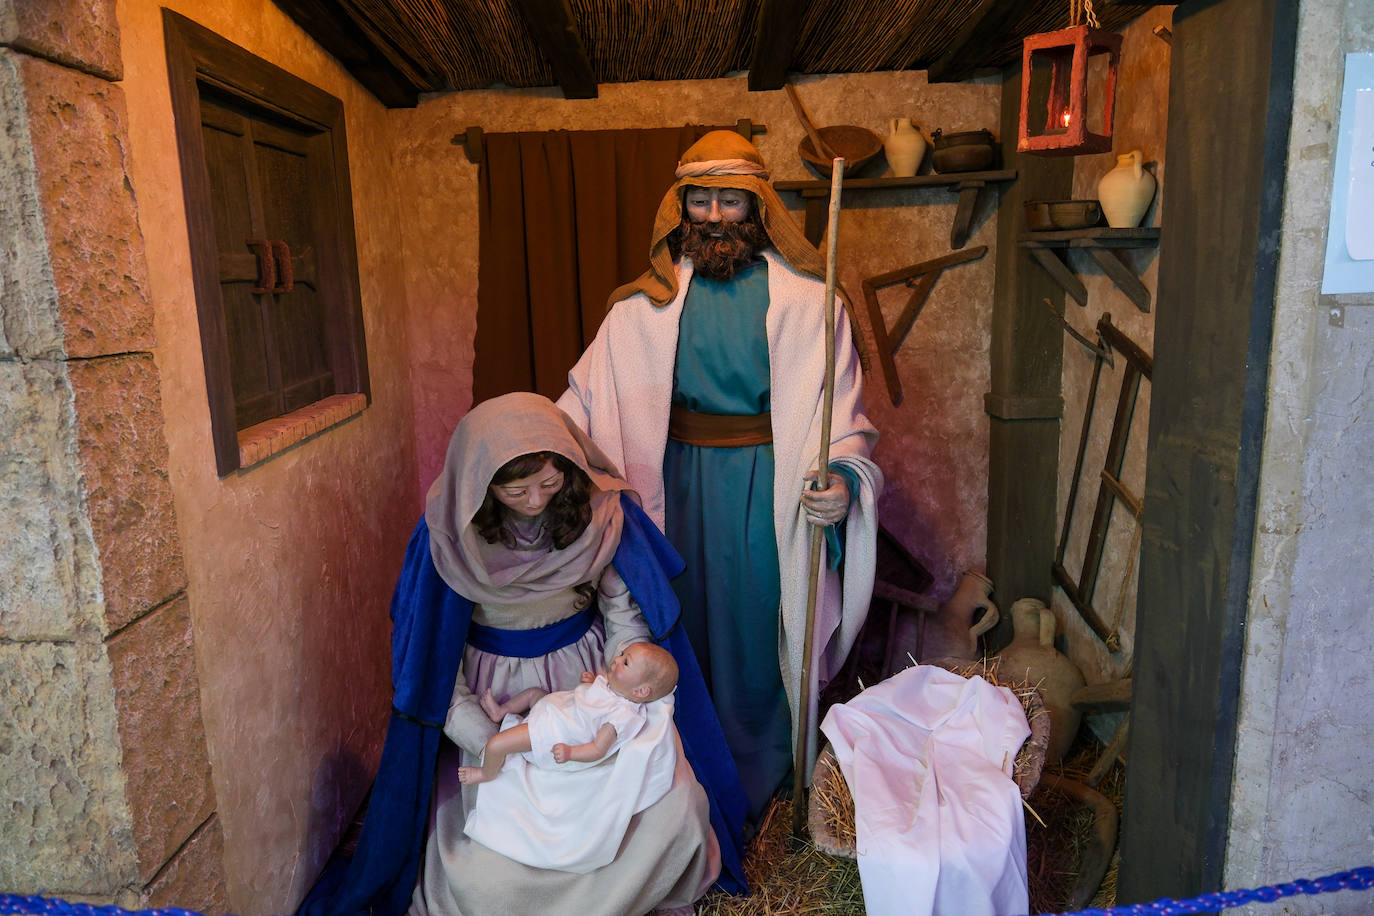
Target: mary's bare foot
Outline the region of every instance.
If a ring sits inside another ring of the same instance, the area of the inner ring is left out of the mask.
[[[481,696],[478,703],[484,712],[492,722],[499,724],[504,717],[504,711],[501,704],[496,701],[490,688],[488,688]]]
[[[458,768],[458,775],[461,784],[468,785],[474,785],[489,781],[489,777],[485,776],[482,768],[477,766],[462,766]]]

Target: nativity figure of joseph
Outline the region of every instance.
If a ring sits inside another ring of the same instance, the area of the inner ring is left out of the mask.
[[[757,148],[735,132],[713,131],[686,150],[656,215],[648,271],[616,292],[598,335],[576,365],[558,405],[602,448],[642,497],[644,508],[683,556],[687,571],[674,580],[683,618],[749,798],[748,821],[755,824],[791,769],[800,687],[810,557],[810,525],[826,526],[830,555],[817,603],[811,722],[818,690],[847,657],[867,613],[873,582],[881,473],[870,457],[877,433],[864,414],[860,368],[847,317],[840,308],[835,327],[836,373],[828,487],[812,491],[819,452],[825,367],[824,262],[781,203]]]

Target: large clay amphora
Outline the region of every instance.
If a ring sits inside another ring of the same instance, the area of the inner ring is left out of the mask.
[[[918,127],[914,126],[909,118],[891,118],[889,133],[883,144],[887,160],[894,177],[911,177],[916,175],[927,149],[927,142]]]
[[[1047,761],[1056,762],[1062,759],[1075,738],[1082,715],[1072,707],[1070,698],[1074,691],[1084,686],[1084,678],[1077,666],[1054,648],[1056,621],[1053,611],[1036,598],[1023,598],[1014,603],[1011,610],[1014,635],[1011,643],[998,654],[997,672],[1004,679],[1024,680],[1031,685],[1040,687],[1044,704],[1049,714],[1051,725]]]
[[[1118,165],[1103,176],[1098,183],[1098,199],[1109,226],[1115,228],[1134,228],[1138,226],[1148,208],[1156,190],[1156,179],[1142,166],[1142,155],[1140,150],[1134,150],[1129,153],[1117,156]]]

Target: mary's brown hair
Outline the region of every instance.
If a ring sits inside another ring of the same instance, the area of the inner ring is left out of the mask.
[[[544,517],[545,530],[549,532],[555,549],[563,549],[581,537],[591,520],[591,482],[586,473],[563,455],[548,450],[520,455],[500,467],[493,476],[490,485],[499,485],[535,474],[549,462],[565,476],[563,486],[546,507]],[[500,542],[503,546],[513,549],[517,546],[514,536],[503,524],[507,510],[492,494],[489,486],[482,505],[472,519],[479,532],[488,543]]]

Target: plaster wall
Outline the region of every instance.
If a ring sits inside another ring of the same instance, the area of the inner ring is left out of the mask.
[[[1073,199],[1097,199],[1099,179],[1117,165],[1117,156],[1140,149],[1146,166],[1158,181],[1156,194],[1140,225],[1155,227],[1166,182],[1164,157],[1167,129],[1170,46],[1152,31],[1171,24],[1173,7],[1156,7],[1144,13],[1121,32],[1123,41],[1117,88],[1112,152],[1074,157]],[[1115,622],[1120,635],[1120,647],[1110,652],[1058,588],[1052,601],[1066,641],[1066,653],[1082,669],[1089,684],[1128,676],[1133,655],[1139,524],[1118,502],[1111,518],[1093,604],[1109,625]],[[1113,366],[1103,365],[1065,555],[1065,568],[1079,578],[1122,378],[1123,360],[1117,355]],[[1068,262],[1089,293],[1086,307],[1065,296],[1064,319],[1085,337],[1095,341],[1097,322],[1108,313],[1114,326],[1148,353],[1153,353],[1154,314],[1140,311],[1084,251],[1068,251]],[[1093,353],[1065,333],[1062,376],[1064,411],[1059,450],[1058,519],[1061,533],[1086,411],[1093,367]],[[1150,397],[1149,380],[1142,380],[1128,436],[1122,481],[1131,492],[1142,496],[1145,488],[1145,457]],[[1153,300],[1157,290],[1158,248],[1122,250],[1123,259],[1135,270]],[[1114,722],[1099,728],[1109,738]]]
[[[364,794],[379,757],[390,697],[388,601],[418,506],[407,359],[405,287],[400,250],[402,211],[390,143],[396,119],[411,113],[387,111],[272,4],[253,0],[121,0],[118,7],[131,144],[132,175],[149,252],[148,287],[153,304],[170,477],[186,560],[189,602],[207,740],[223,832],[229,909],[244,914],[291,912],[308,889]],[[161,19],[164,4],[344,101],[372,404],[362,413],[259,464],[220,479],[215,471]]]
[[[1320,293],[1341,101],[1345,53],[1374,51],[1374,9],[1361,0],[1301,3],[1268,406],[1247,626],[1238,741],[1226,863],[1226,886],[1250,886],[1323,874],[1369,863],[1374,852],[1374,724],[1368,700],[1372,680],[1368,648],[1374,640],[1374,622],[1366,610],[1374,582],[1367,536],[1374,494],[1366,478],[1374,437],[1365,415],[1374,390],[1374,294],[1327,297]],[[1344,893],[1290,901],[1285,911],[1305,913],[1367,913],[1369,894]]]
[[[782,91],[750,93],[744,74],[716,80],[601,85],[597,100],[566,101],[558,90],[488,90],[431,96],[395,124],[396,167],[407,179],[404,239],[419,483],[422,494],[437,473],[450,432],[471,404],[473,343],[477,320],[478,228],[478,166],[469,162],[452,138],[471,124],[493,131],[662,127],[691,123],[731,124],[743,117],[768,126],[755,140],[777,180],[815,178],[795,151],[804,133]],[[936,575],[935,593],[947,596],[963,568],[982,569],[985,559],[988,437],[981,399],[989,385],[989,321],[995,262],[995,193],[983,194],[966,247],[990,246],[981,260],[945,272],[896,358],[906,400],[897,408],[890,403],[877,362],[867,380],[866,403],[882,436],[875,456],[888,478],[880,507],[883,523]],[[908,116],[926,132],[997,128],[1000,85],[992,79],[929,86],[923,71],[801,77],[797,87],[816,124],[858,124],[886,136],[889,117]],[[862,279],[948,253],[956,196],[947,188],[845,193],[839,240],[840,281],[858,298]],[[899,287],[881,296],[887,324],[894,323],[908,296]],[[800,195],[784,194],[785,202],[802,218]],[[881,159],[864,175],[882,174]]]

